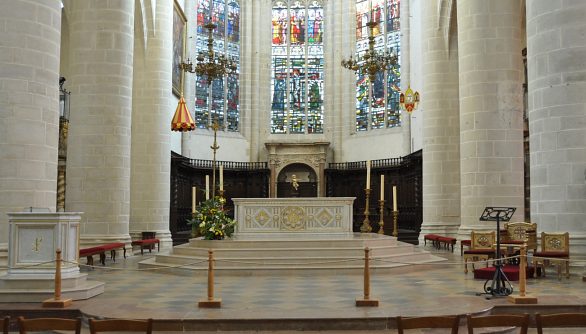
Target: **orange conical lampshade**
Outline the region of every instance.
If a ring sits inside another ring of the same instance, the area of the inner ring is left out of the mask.
[[[181,96],[171,124],[171,131],[177,131],[184,132],[191,131],[195,129],[195,123],[188,110],[183,96]]]

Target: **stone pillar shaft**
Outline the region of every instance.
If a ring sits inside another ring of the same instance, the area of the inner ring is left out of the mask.
[[[131,189],[130,194],[130,231],[140,237],[141,231],[154,231],[162,242],[164,247],[171,244],[169,228],[170,188],[170,112],[176,108],[172,105],[170,92],[172,63],[172,35],[173,1],[158,1],[156,2],[145,2],[146,12],[153,12],[149,5],[156,5],[155,16],[147,15],[146,26],[147,34],[135,34],[135,43],[136,47],[134,73],[132,122],[136,124],[132,129]]]
[[[469,235],[469,230],[479,225],[479,218],[485,207],[490,206],[515,207],[517,210],[512,220],[522,221],[524,216],[523,129],[523,95],[522,91],[523,77],[522,51],[524,47],[523,40],[521,1],[497,0],[493,1],[475,0],[460,0],[457,7],[459,56],[460,130],[461,206],[461,235]]]
[[[452,234],[456,232],[460,222],[459,135],[457,36],[450,34],[450,29],[452,10],[446,1],[439,2],[435,1],[423,4],[423,72],[425,76],[423,83],[421,108],[425,111],[423,115],[423,219],[421,235],[428,233]],[[441,5],[439,9],[434,6]]]
[[[67,183],[67,193],[66,206],[67,210],[84,212],[81,225],[82,245],[85,239],[96,239],[116,241],[128,240],[129,205],[130,197],[130,165],[134,24],[134,1],[71,1],[69,5],[70,49],[69,60],[71,100],[70,133],[68,144]]]
[[[547,2],[527,0],[527,47],[528,69],[528,111],[530,140],[531,218],[541,231],[570,231],[572,249],[571,254],[586,253],[586,236],[584,232],[584,224],[586,220],[586,72],[584,64],[586,57],[586,44],[584,39],[586,8],[586,1],[561,1]]]
[[[33,1],[16,0],[3,2],[0,6],[0,43],[2,47],[0,61],[0,249],[5,249],[8,241],[8,219],[7,212],[15,211],[20,212],[26,207],[37,207],[48,208],[55,212],[56,201],[57,157],[59,126],[59,63],[61,31],[61,4],[59,0]]]

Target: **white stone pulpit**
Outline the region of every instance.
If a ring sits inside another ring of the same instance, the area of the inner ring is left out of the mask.
[[[9,218],[9,263],[8,275],[24,275],[29,274],[54,276],[55,270],[56,249],[61,249],[63,262],[61,267],[62,277],[80,274],[77,262],[79,251],[79,228],[81,213],[77,212],[59,212],[55,213],[45,212],[15,212],[7,214]]]
[[[45,301],[54,296],[56,261],[56,250],[61,248],[61,296],[65,299],[71,299],[76,300],[89,298],[104,292],[104,283],[96,281],[87,281],[87,274],[81,273],[78,264],[80,223],[82,213],[76,212],[61,212],[53,213],[47,212],[19,212],[7,213],[9,220],[9,228],[8,271],[6,275],[0,276],[0,301],[7,302],[38,302]]]

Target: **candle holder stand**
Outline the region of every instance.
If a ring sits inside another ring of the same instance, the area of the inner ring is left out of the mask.
[[[398,210],[394,210],[393,213],[393,230],[392,234],[394,237],[398,237],[398,230],[397,226],[398,222]]]
[[[379,200],[379,214],[380,212],[379,227],[378,234],[384,234],[384,206],[385,200]]]
[[[371,189],[365,189],[365,209],[364,213],[365,217],[359,230],[363,233],[368,233],[372,231],[372,228],[369,221],[369,205],[370,193]]]

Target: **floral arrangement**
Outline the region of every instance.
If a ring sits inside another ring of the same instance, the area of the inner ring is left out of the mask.
[[[224,208],[225,199],[221,197],[216,197],[202,202],[197,206],[192,218],[187,223],[192,226],[192,234],[196,235],[196,232],[206,240],[220,240],[229,237],[233,234],[236,223],[232,218],[228,217]]]

